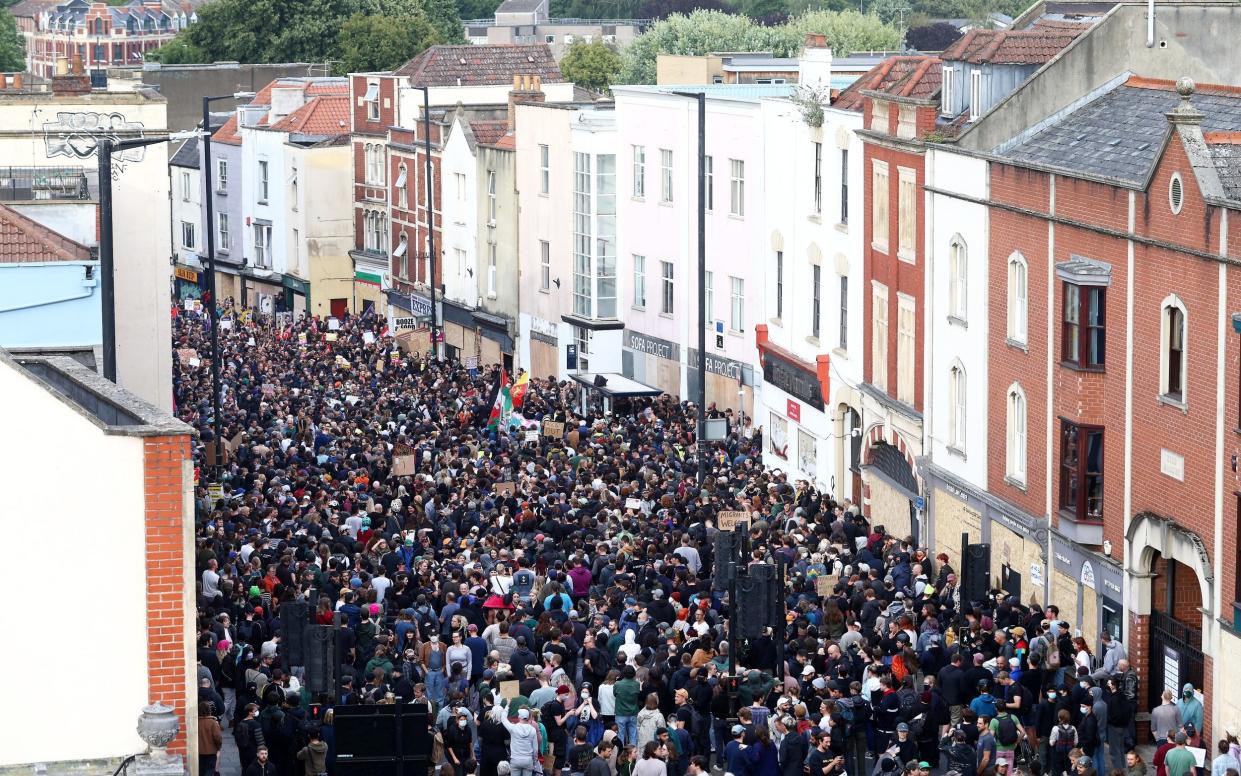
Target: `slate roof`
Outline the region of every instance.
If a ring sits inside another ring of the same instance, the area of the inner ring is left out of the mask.
[[[942,73],[941,58],[934,56],[918,55],[914,56],[893,56],[884,60],[840,92],[832,106],[848,110],[862,111],[864,102],[863,91],[881,91],[897,96],[925,99],[933,98],[939,93]]]
[[[169,165],[179,167],[199,169],[200,164],[198,148],[198,138],[194,137],[184,142],[169,160]]]
[[[481,120],[470,122],[470,128],[477,142],[482,145],[493,145],[508,132],[508,120]]]
[[[0,205],[0,263],[6,264],[36,262],[67,261],[86,261],[92,258],[90,249],[46,227],[5,205]]]
[[[1241,200],[1241,137],[1236,133],[1228,133],[1228,137],[1213,137],[1214,132],[1206,135],[1209,150],[1221,183],[1227,196],[1234,200]]]
[[[42,11],[50,9],[58,4],[57,0],[23,0],[9,8],[10,12],[14,17],[19,17],[33,18],[39,15]]]
[[[1176,107],[1180,100],[1171,83],[1131,78],[1014,144],[999,154],[1010,160],[1115,180],[1135,187],[1145,183],[1161,151],[1170,126],[1165,114]],[[1191,99],[1192,106],[1203,113],[1202,130],[1207,133],[1241,130],[1241,90],[1200,86]]]
[[[312,97],[307,103],[270,126],[272,130],[313,136],[332,137],[343,134],[348,134],[350,130],[349,101],[348,94]]]
[[[961,61],[974,64],[1044,64],[1055,56],[1087,29],[1087,25],[1070,25],[1017,31],[972,29],[939,55],[943,61]]]
[[[427,49],[396,71],[397,75],[408,76],[414,86],[465,86],[511,84],[515,74],[539,75],[544,83],[564,82],[563,77],[548,44],[533,44],[436,45]]]
[[[536,11],[547,0],[504,0],[496,9],[495,13],[528,13]]]

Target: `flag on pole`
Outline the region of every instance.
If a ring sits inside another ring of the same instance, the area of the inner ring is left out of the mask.
[[[513,407],[511,398],[509,377],[503,368],[501,368],[495,397],[487,425],[487,429],[498,431],[505,418],[512,412]]]
[[[528,388],[529,380],[529,372],[524,372],[513,385],[510,390],[511,399],[514,410],[520,410],[524,402],[524,397]]]

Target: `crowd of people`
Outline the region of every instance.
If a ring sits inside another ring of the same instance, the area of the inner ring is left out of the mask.
[[[223,306],[221,440],[215,440],[208,366],[210,321],[196,313],[176,316],[173,347],[198,354],[176,361],[177,413],[200,431],[197,530],[200,775],[211,776],[225,734],[234,739],[245,776],[314,776],[335,771],[335,711],[351,704],[422,703],[431,707],[432,766],[446,776],[693,776],[716,768],[737,776],[920,776],[947,771],[978,776],[1191,776],[1238,776],[1236,736],[1224,738],[1210,766],[1199,766],[1189,747],[1202,747],[1202,706],[1192,685],[1151,712],[1152,733],[1163,742],[1149,769],[1134,749],[1141,683],[1120,641],[1103,634],[1099,657],[1053,606],[1026,605],[1001,591],[968,602],[948,557],[884,530],[882,518],[762,464],[762,429],[732,421],[727,439],[700,448],[695,436],[696,406],[667,396],[642,400],[624,412],[578,414],[578,388],[535,375],[514,399],[514,416],[492,420],[499,368],[474,369],[402,350],[375,316],[277,323]],[[784,624],[745,641],[733,637],[727,589],[713,583],[723,560],[715,557],[716,515],[723,510],[748,511],[749,564],[784,562]],[[310,693],[302,666],[291,664],[285,637],[308,622],[338,628],[343,649],[334,692]],[[225,467],[212,473],[201,455],[213,440],[230,450]],[[565,423],[562,436],[527,435],[526,427],[549,420]],[[222,499],[206,489],[213,477],[223,484]]]

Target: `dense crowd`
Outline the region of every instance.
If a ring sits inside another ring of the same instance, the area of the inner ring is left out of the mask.
[[[212,440],[209,321],[196,314],[179,314],[174,324],[177,413],[200,430],[200,482],[196,500],[201,774],[212,774],[225,730],[230,728],[246,776],[333,773],[335,708],[358,703],[427,703],[433,711],[432,766],[454,775],[693,776],[716,767],[736,776],[927,776],[932,770],[991,776],[1014,773],[1149,776],[1134,748],[1140,681],[1116,638],[1088,645],[1051,606],[1026,605],[1001,591],[967,602],[949,559],[884,530],[881,516],[863,517],[856,505],[761,465],[762,430],[732,421],[727,439],[698,449],[695,405],[668,397],[638,400],[617,413],[579,412],[577,385],[534,377],[514,400],[514,414],[490,424],[499,368],[472,369],[402,350],[378,317],[277,324],[225,307],[221,330],[222,436],[231,454],[219,477],[225,496],[211,498],[201,452]],[[716,515],[724,509],[750,512],[748,564],[785,562],[784,625],[742,642],[731,635],[729,595],[714,586]],[[295,601],[307,604],[312,622],[339,628],[343,650],[336,691],[314,696],[284,643]],[[1156,776],[1189,776],[1203,724],[1201,703],[1190,686],[1152,712],[1152,730],[1167,742],[1155,756]],[[1230,735],[1210,766],[1214,776],[1237,776],[1236,739]],[[563,436],[527,435],[526,428],[550,419],[566,424]]]

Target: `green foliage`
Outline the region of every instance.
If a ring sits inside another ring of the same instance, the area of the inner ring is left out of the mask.
[[[21,72],[26,69],[24,40],[16,28],[15,19],[7,9],[0,9],[0,71],[7,72]]]
[[[496,9],[503,0],[459,0],[457,6],[459,14],[462,19],[472,19],[493,18]]]
[[[384,16],[356,14],[341,26],[337,39],[337,57],[333,63],[333,71],[341,75],[353,72],[372,72],[396,69],[438,40],[435,31],[423,15],[388,17]]]
[[[312,62],[346,58],[356,61],[389,61],[395,51],[426,48],[423,40],[448,43],[464,42],[462,28],[453,0],[214,0],[198,9],[199,21],[148,57],[164,63],[186,63],[234,60],[245,63]],[[361,25],[382,35],[375,44],[376,52],[363,52],[364,44],[356,35]],[[393,29],[382,29],[379,22],[354,22],[355,17],[382,19]],[[348,36],[342,41],[342,34],[352,21]],[[394,60],[391,67],[403,63]]]
[[[622,68],[616,83],[655,83],[656,58],[658,54],[703,55],[713,51],[770,51],[777,57],[796,56],[801,49],[807,33],[823,34],[836,56],[843,56],[855,51],[900,49],[902,32],[873,16],[847,11],[808,11],[779,26],[763,26],[744,16],[714,11],[696,11],[688,15],[673,15],[652,25],[621,52]]]
[[[577,42],[573,43],[559,64],[562,74],[567,80],[596,92],[606,92],[620,71],[621,65],[621,58],[613,49],[601,42],[596,41],[591,43]]]

